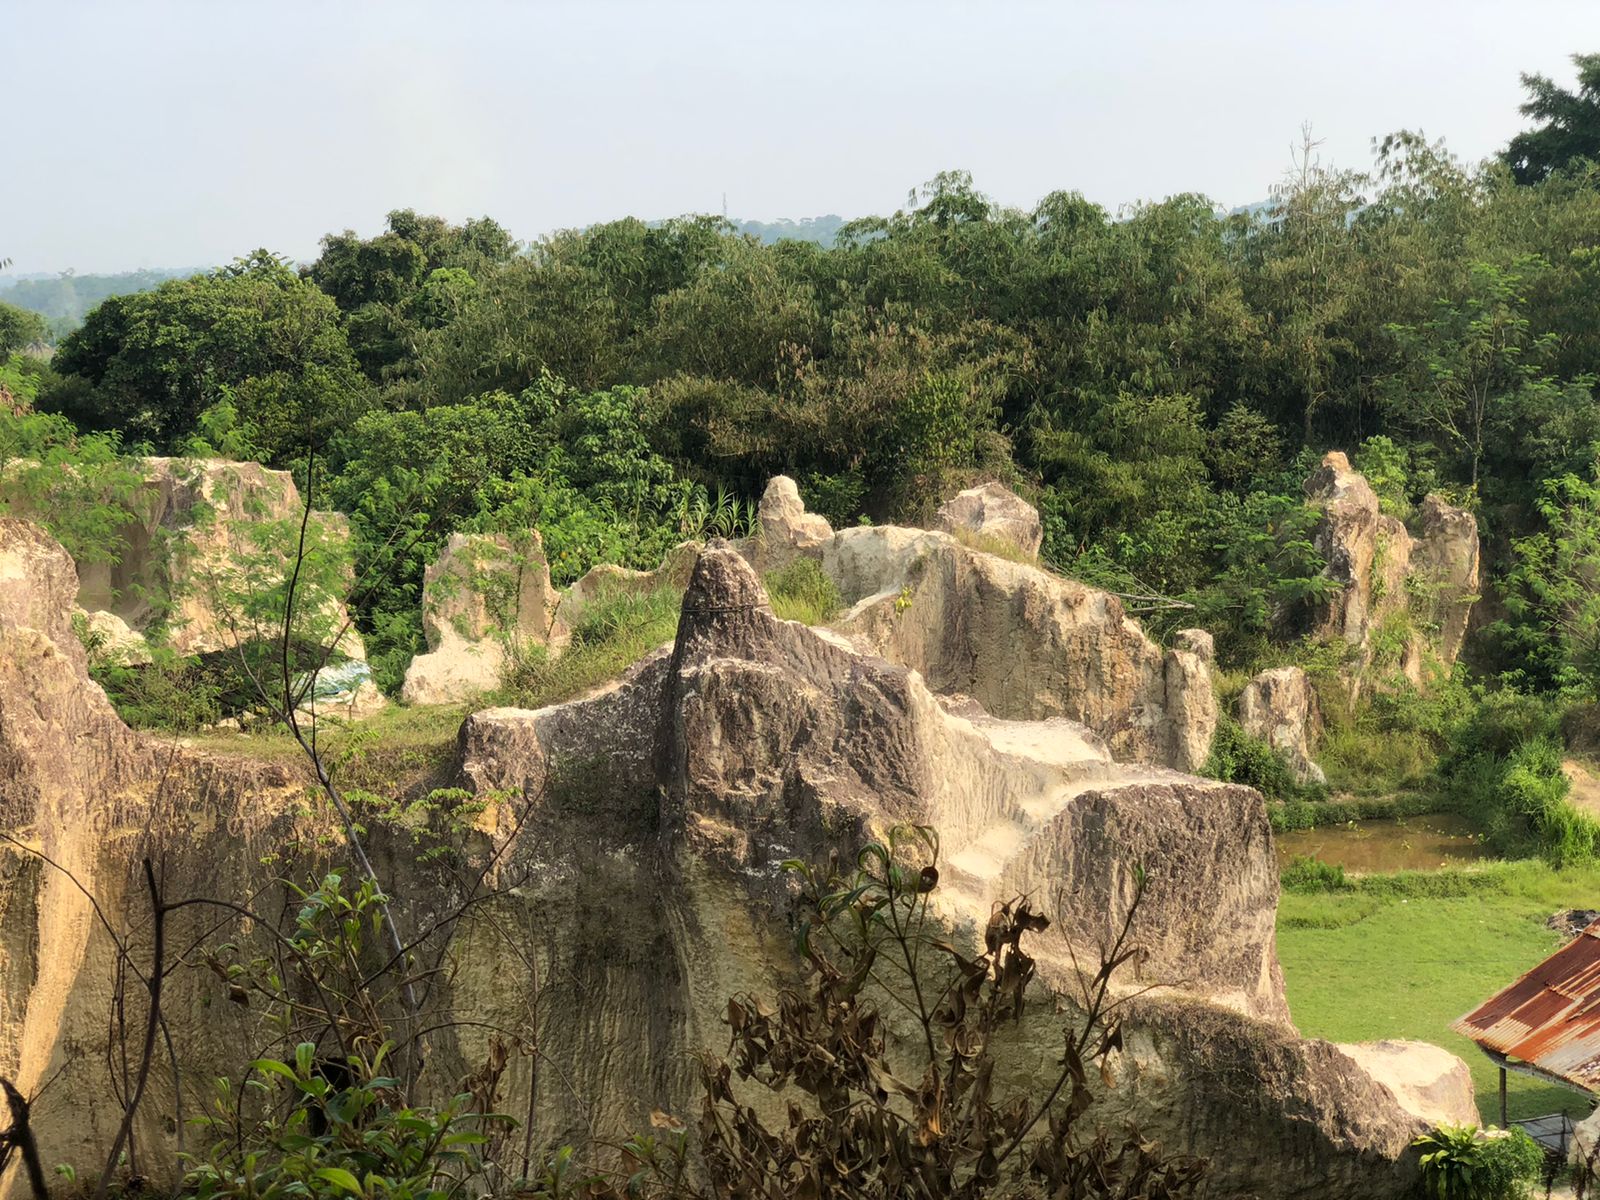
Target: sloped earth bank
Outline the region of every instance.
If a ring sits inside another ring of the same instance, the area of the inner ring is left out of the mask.
[[[420,930],[458,910],[477,868],[506,890],[456,923],[445,1004],[457,1017],[539,1035],[541,1056],[512,1059],[500,1108],[523,1113],[538,1065],[535,1143],[611,1135],[647,1125],[651,1108],[692,1111],[692,1051],[725,1044],[718,1018],[729,993],[778,988],[794,969],[782,921],[788,894],[780,859],[850,848],[891,821],[931,822],[944,836],[949,920],[968,937],[995,899],[1030,890],[1059,920],[1038,945],[1044,977],[1065,986],[1068,936],[1085,949],[1120,916],[1138,862],[1153,878],[1135,935],[1146,953],[1129,985],[1171,983],[1132,1005],[1127,1045],[1097,1112],[1110,1125],[1129,1118],[1166,1145],[1213,1159],[1213,1195],[1399,1196],[1415,1179],[1410,1140],[1427,1126],[1354,1060],[1329,1043],[1299,1039],[1289,1022],[1273,941],[1277,870],[1262,801],[1252,790],[1113,761],[1101,736],[1062,718],[1001,722],[967,701],[937,698],[915,672],[772,614],[756,575],[731,548],[713,544],[695,565],[676,642],[594,696],[541,711],[492,710],[469,717],[461,732],[461,776],[489,806],[449,838],[454,857],[421,855],[411,829],[367,819],[377,871],[393,885],[403,929]],[[69,558],[34,526],[5,518],[0,531],[0,830],[70,871],[146,962],[148,917],[136,865],[154,859],[168,900],[221,893],[274,914],[289,901],[274,878],[311,871],[336,832],[293,773],[202,757],[126,730],[92,682],[69,622],[76,581]],[[60,1072],[34,1111],[44,1159],[94,1169],[120,1117],[106,1068],[114,954],[83,891],[35,854],[8,846],[0,856],[0,1069],[29,1093]],[[179,967],[169,977],[165,1008],[180,1075],[160,1061],[138,1120],[139,1168],[161,1173],[182,1115],[198,1112],[215,1074],[237,1069],[271,1040],[262,1014],[232,1004],[209,972]],[[425,1077],[442,1094],[485,1059],[490,1033],[479,1024],[437,1034]],[[1049,1075],[1059,1054],[1061,1020],[1044,1001],[1015,1032],[1014,1070]],[[170,945],[200,943],[215,917],[189,908],[173,915]],[[1432,1094],[1408,1066],[1406,1096]],[[143,1014],[133,988],[126,1023],[136,1032]]]

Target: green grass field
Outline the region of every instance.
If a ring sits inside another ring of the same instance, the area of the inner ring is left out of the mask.
[[[1338,1041],[1361,1041],[1392,1037],[1428,1040],[1461,1055],[1471,1069],[1484,1122],[1498,1123],[1498,1071],[1474,1045],[1449,1030],[1449,1024],[1549,954],[1560,941],[1543,923],[1556,909],[1600,907],[1600,868],[1556,872],[1536,862],[1359,878],[1348,891],[1284,894],[1279,910],[1278,942],[1293,1019],[1303,1034]],[[1566,1111],[1578,1119],[1591,1109],[1583,1095],[1513,1073],[1507,1077],[1511,1118]]]

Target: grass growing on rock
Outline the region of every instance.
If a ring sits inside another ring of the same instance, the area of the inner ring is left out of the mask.
[[[631,665],[675,636],[682,599],[682,589],[665,586],[644,593],[620,590],[592,601],[584,608],[573,629],[571,642],[560,655],[551,658],[539,647],[528,647],[513,659],[503,675],[501,687],[488,699],[491,703],[526,708],[538,708],[566,700],[618,677]]]
[[[823,624],[839,612],[843,605],[838,589],[814,559],[798,558],[786,566],[765,576],[763,580],[775,615],[784,620],[797,620],[809,625]]]
[[[1278,943],[1293,1020],[1303,1034],[1343,1042],[1409,1037],[1436,1043],[1463,1057],[1472,1073],[1480,1112],[1485,1122],[1499,1124],[1498,1071],[1474,1044],[1449,1030],[1449,1025],[1558,948],[1562,938],[1543,924],[1556,910],[1593,906],[1600,891],[1600,866],[1553,870],[1540,862],[1526,861],[1465,868],[1339,879],[1305,874],[1283,894],[1278,913]],[[1578,1119],[1590,1112],[1591,1102],[1575,1092],[1512,1073],[1508,1078],[1508,1106],[1512,1119],[1563,1111]]]

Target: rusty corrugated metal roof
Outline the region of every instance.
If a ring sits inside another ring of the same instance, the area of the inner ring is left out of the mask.
[[[1600,922],[1593,923],[1549,957],[1451,1026],[1489,1052],[1515,1059],[1591,1092],[1600,1092]]]

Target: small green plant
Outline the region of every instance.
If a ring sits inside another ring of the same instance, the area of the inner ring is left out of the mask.
[[[494,1084],[460,1093],[438,1108],[411,1103],[407,1069],[392,1065],[414,1054],[397,1042],[383,1013],[389,1000],[375,984],[367,936],[381,924],[388,901],[369,879],[351,889],[335,870],[308,889],[292,888],[302,903],[277,954],[251,956],[238,945],[224,944],[204,957],[236,1006],[264,1013],[269,1027],[276,1028],[285,1053],[254,1060],[240,1080],[219,1079],[210,1109],[192,1122],[211,1139],[205,1147],[184,1156],[184,1191],[198,1200],[444,1200],[494,1171],[486,1156],[515,1123],[490,1107]]]
[[[1526,1133],[1519,1129],[1485,1135],[1472,1126],[1441,1125],[1433,1132],[1420,1137],[1412,1144],[1422,1150],[1420,1158],[1422,1193],[1430,1200],[1524,1200],[1530,1184],[1537,1179],[1544,1153]]]

